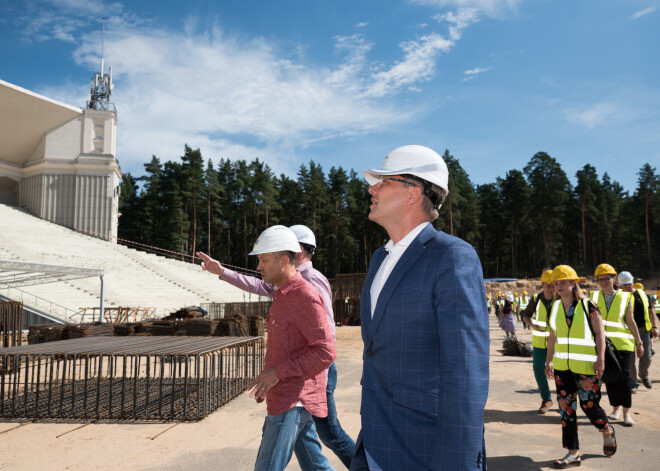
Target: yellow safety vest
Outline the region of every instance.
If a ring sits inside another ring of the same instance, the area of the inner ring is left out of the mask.
[[[660,296],[658,296],[655,301],[654,308],[656,315],[660,315]]]
[[[652,323],[650,319],[649,312],[649,302],[648,298],[646,294],[643,290],[636,290],[637,293],[639,293],[642,303],[644,311],[645,326],[647,331],[651,331],[652,327]],[[632,303],[633,307],[633,313],[634,311],[635,296],[631,296]]]
[[[548,314],[544,303],[539,298],[538,302],[536,298],[542,296],[542,292],[537,294],[533,295],[533,302],[536,303],[536,307],[535,312],[531,319],[532,324],[543,330],[543,332],[532,329],[532,344],[534,348],[547,349],[547,344],[549,333],[547,327]]]
[[[606,336],[610,338],[616,349],[620,351],[635,351],[635,342],[634,337],[625,323],[625,314],[630,302],[630,294],[619,289],[616,293],[608,311],[601,290],[597,290],[590,293],[592,301],[597,305],[602,315]]]
[[[561,299],[553,301],[550,317],[549,326],[553,331],[557,339],[553,357],[553,369],[561,371],[569,370],[575,373],[587,375],[595,375],[594,364],[597,359],[596,345],[588,324],[588,319],[581,301],[576,306],[571,325],[568,326],[565,310]]]
[[[522,295],[520,299],[520,306],[522,311],[524,311],[527,307],[529,303],[530,298],[524,295]]]

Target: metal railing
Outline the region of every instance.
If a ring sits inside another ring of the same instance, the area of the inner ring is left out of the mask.
[[[70,318],[80,314],[80,312],[66,307],[18,288],[10,287],[0,287],[0,294],[4,294],[6,297],[15,301],[19,301],[24,304],[26,308],[31,307],[47,314],[61,319],[66,322],[70,322]]]

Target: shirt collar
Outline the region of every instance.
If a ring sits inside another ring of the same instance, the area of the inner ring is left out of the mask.
[[[301,272],[306,270],[312,268],[312,262],[311,260],[301,264],[297,267],[296,268],[297,271]]]
[[[413,229],[396,244],[390,239],[386,245],[385,244],[385,249],[388,253],[393,251],[407,248],[423,229],[431,223],[427,221],[420,224]]]
[[[301,278],[300,272],[296,272],[293,276],[282,285],[281,285],[277,291],[281,294],[283,295],[287,294],[287,292],[294,288],[297,283],[295,282]]]

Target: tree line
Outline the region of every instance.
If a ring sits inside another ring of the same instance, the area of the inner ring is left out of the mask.
[[[257,260],[247,255],[260,232],[274,224],[305,224],[316,233],[318,247],[314,259],[315,266],[329,277],[344,273],[366,272],[372,252],[389,239],[385,231],[367,218],[370,202],[369,187],[361,173],[333,166],[326,174],[321,166],[313,161],[301,166],[295,180],[284,174],[277,176],[263,160],[222,160],[216,165],[209,159],[206,163],[200,151],[186,145],[180,161],[161,162],[155,155],[144,167],[144,175],[137,177],[125,172],[121,182],[119,238],[191,255],[200,249],[226,264],[255,269]],[[522,170],[512,169],[492,183],[474,185],[458,160],[446,150],[443,157],[449,168],[449,193],[434,227],[457,236],[474,246],[482,262],[485,277],[538,277],[543,268],[569,263],[582,275],[591,275],[595,266],[604,262],[639,276],[654,276],[660,263],[660,177],[649,163],[639,169],[636,189],[632,195],[606,173],[599,177],[597,169],[588,163],[575,174],[577,184],[573,186],[557,160],[544,152],[537,152]]]

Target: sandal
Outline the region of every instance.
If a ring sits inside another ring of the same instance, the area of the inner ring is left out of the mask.
[[[576,466],[581,466],[581,456],[579,455],[575,456],[570,453],[567,453],[564,458],[558,459],[554,461],[554,467],[556,468],[563,469]]]
[[[614,429],[610,424],[609,428],[611,429],[612,433],[609,437],[603,435],[604,442],[603,443],[603,451],[605,456],[611,456],[615,454],[617,450],[617,445],[615,433]]]

